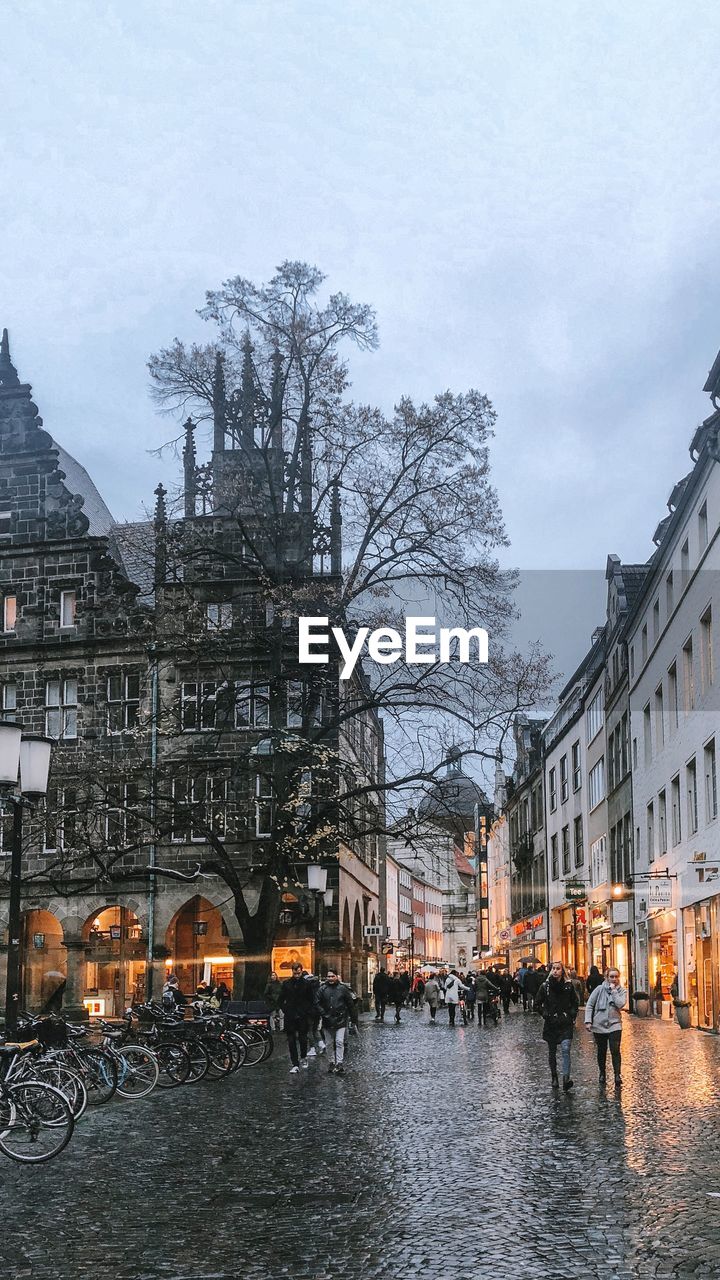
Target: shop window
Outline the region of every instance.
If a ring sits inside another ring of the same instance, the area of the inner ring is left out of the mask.
[[[17,612],[17,597],[13,594],[9,594],[4,597],[3,604],[3,629],[5,633],[12,633],[16,630]]]
[[[270,692],[268,683],[238,682],[236,686],[235,697],[235,728],[244,729],[255,727],[268,727],[270,723]]]
[[[716,751],[715,740],[714,737],[704,748],[705,795],[706,813],[706,821],[710,822],[717,818],[718,808],[716,762]]]
[[[45,735],[55,740],[71,740],[77,738],[77,710],[78,694],[77,679],[73,678],[46,680],[45,699]]]
[[[76,624],[76,590],[66,590],[61,592],[60,597],[60,627],[63,629],[72,629]]]
[[[138,722],[140,699],[140,674],[117,672],[107,678],[107,700],[108,706],[107,723],[108,733],[116,733],[135,728]]]

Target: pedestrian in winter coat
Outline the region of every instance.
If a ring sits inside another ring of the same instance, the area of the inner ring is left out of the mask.
[[[357,1001],[351,989],[339,981],[339,975],[333,970],[328,970],[326,980],[320,986],[316,994],[316,1006],[322,1018],[324,1036],[326,1041],[329,1059],[329,1074],[344,1074],[344,1060],[347,1029],[349,1023],[357,1024]]]
[[[308,1065],[307,1060],[308,1031],[313,1017],[313,986],[305,980],[301,963],[295,963],[292,968],[292,976],[282,983],[279,1006],[284,1016],[284,1028],[287,1036],[292,1075],[298,1073],[299,1065],[306,1069]]]
[[[439,982],[435,976],[430,976],[425,985],[425,1001],[428,1005],[430,1012],[430,1020],[434,1023],[439,1002],[440,992]]]
[[[503,1010],[506,1015],[509,1013],[509,1008],[513,993],[514,981],[508,969],[502,971],[499,980],[499,987]]]
[[[389,996],[390,980],[384,969],[381,967],[373,978],[373,991],[376,1013],[376,1020],[383,1021]]]
[[[486,1025],[488,1012],[490,1011],[492,998],[498,994],[498,989],[491,980],[489,973],[481,973],[475,975],[474,984],[477,1006],[477,1017],[478,1027]]]
[[[407,988],[406,987],[403,975],[395,973],[389,980],[389,993],[388,998],[395,1008],[395,1020],[397,1024],[401,1022],[400,1011],[405,1001]]]
[[[582,978],[580,978],[575,969],[569,969],[569,979],[572,983],[578,997],[578,1001],[581,1006],[585,1002],[585,985]]]
[[[597,966],[593,964],[588,972],[587,983],[586,982],[588,994],[591,994],[595,988],[600,986],[603,980],[601,975]]]
[[[524,1008],[528,1008],[532,1011],[535,1011],[535,998],[538,991],[547,977],[547,972],[543,966],[536,970],[531,968],[527,972],[523,987]]]
[[[280,1029],[278,1025],[281,1021],[280,1005],[280,1001],[282,990],[282,983],[275,971],[273,971],[265,986],[264,995],[265,1000],[271,1012],[270,1021],[271,1025]]]
[[[561,962],[554,962],[551,968],[549,977],[536,992],[534,1010],[543,1014],[543,1027],[542,1038],[547,1042],[552,1088],[559,1086],[557,1067],[557,1048],[561,1047],[563,1074],[563,1088],[566,1093],[574,1086],[571,1077],[571,1046],[575,1021],[579,1006],[576,992],[568,978]]]
[[[464,989],[464,996],[466,1020],[474,1020],[476,1000],[476,991],[474,981],[472,975],[468,974],[465,980]]]
[[[588,999],[585,1011],[585,1025],[588,1031],[592,1032],[596,1046],[600,1084],[604,1085],[606,1081],[606,1070],[607,1050],[610,1049],[616,1089],[621,1086],[621,1055],[620,1048],[622,1029],[621,1011],[627,1003],[627,992],[620,984],[620,974],[616,968],[608,968],[604,981],[594,989]]]
[[[456,970],[452,969],[447,979],[445,985],[445,1001],[448,1008],[449,1016],[449,1026],[455,1026],[455,1017],[457,1005],[460,1003],[463,997],[464,987]]]
[[[421,1006],[424,998],[425,983],[421,974],[417,974],[413,982],[411,992],[411,997],[413,1008],[417,1008]]]

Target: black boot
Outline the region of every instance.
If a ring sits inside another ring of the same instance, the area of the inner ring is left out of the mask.
[[[563,1089],[566,1093],[570,1091],[573,1087],[573,1080],[568,1076],[563,1075]]]
[[[559,1088],[559,1079],[557,1073],[553,1072],[551,1076],[551,1087],[554,1089]]]

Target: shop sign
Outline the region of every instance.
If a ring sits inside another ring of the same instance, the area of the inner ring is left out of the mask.
[[[650,879],[648,883],[647,892],[647,898],[648,912],[652,912],[666,910],[672,906],[672,881],[668,878],[661,879]]]
[[[393,954],[394,950],[394,944],[391,942],[383,942],[381,950],[383,955],[388,956]]]
[[[565,897],[567,901],[573,902],[584,901],[587,895],[585,887],[582,883],[576,882],[569,882],[565,884]]]
[[[499,930],[497,935],[499,940],[504,942],[510,940],[511,934],[510,930],[508,928],[504,928]]]
[[[608,926],[608,917],[605,907],[591,907],[591,929],[595,930],[606,929]]]
[[[122,930],[120,925],[110,925],[110,936],[111,940],[120,940],[121,936]]]
[[[613,924],[624,924],[629,923],[630,917],[630,904],[628,900],[623,900],[612,903]]]
[[[34,933],[33,936],[33,943],[34,949],[39,950],[43,950],[45,945],[45,933]]]

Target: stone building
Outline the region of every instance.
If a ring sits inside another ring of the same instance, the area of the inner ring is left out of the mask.
[[[26,820],[23,877],[22,1001],[32,1009],[84,1006],[116,1014],[132,999],[158,992],[166,970],[173,968],[187,991],[201,978],[227,982],[237,994],[259,978],[268,959],[283,977],[296,954],[311,968],[332,962],[360,990],[367,990],[375,959],[363,927],[376,923],[383,820],[382,781],[384,752],[381,722],[365,695],[363,673],[342,687],[332,662],[309,678],[297,662],[296,618],[306,601],[332,603],[341,567],[341,513],[337,491],[323,522],[311,513],[307,491],[292,508],[276,500],[283,487],[283,453],[278,406],[255,389],[248,352],[240,396],[226,396],[220,362],[216,368],[212,456],[199,464],[194,423],[186,423],[181,511],[168,512],[166,492],[158,486],[153,520],[117,525],[86,472],[53,440],[12,363],[6,331],[0,348],[0,587],[3,616],[0,662],[2,713],[55,740],[49,799]],[[328,893],[308,888],[307,863],[326,868]],[[0,936],[7,936],[7,880],[0,881]]]
[[[545,721],[519,713],[514,717],[513,728],[515,759],[513,770],[507,786],[507,847],[511,864],[509,964],[513,972],[523,959],[538,963],[548,960],[548,940],[549,936],[542,738]]]

